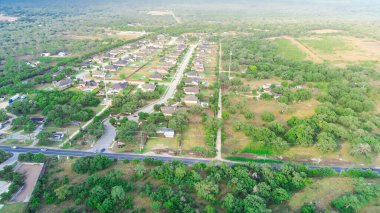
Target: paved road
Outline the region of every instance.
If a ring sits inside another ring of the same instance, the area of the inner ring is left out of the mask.
[[[105,127],[105,131],[101,138],[100,138],[94,146],[90,149],[88,150],[93,152],[97,150],[102,150],[100,149],[104,148],[108,151],[109,148],[113,142],[116,136],[116,129],[109,123],[109,119],[106,119],[104,122]]]
[[[196,46],[197,45],[191,45],[176,73],[173,80],[168,87],[168,88],[165,94],[158,100],[153,102],[148,105],[145,106],[137,111],[132,115],[128,116],[128,119],[131,120],[138,121],[138,116],[136,116],[137,114],[141,112],[150,113],[154,111],[154,105],[158,104],[162,104],[166,103],[168,99],[172,98],[176,90],[177,85],[179,84],[183,76],[184,72],[188,65],[193,53]]]
[[[215,158],[218,160],[222,160],[222,127],[220,127],[217,132],[216,144],[216,148],[217,154]],[[217,117],[218,119],[222,119],[222,90],[221,85],[219,85],[218,104],[218,110]],[[221,40],[219,43],[219,63],[221,60],[221,50],[222,52],[221,44]],[[221,69],[221,67],[219,64],[219,69]]]
[[[192,164],[200,162],[205,163],[211,162],[216,160],[212,159],[198,158],[182,157],[173,156],[151,155],[136,154],[124,153],[102,153],[102,154],[111,158],[120,160],[127,159],[132,160],[136,158],[140,160],[146,158],[153,158],[167,162],[175,161],[178,160],[182,161],[187,164]],[[96,155],[95,153],[86,151],[69,150],[55,149],[49,149],[44,152],[38,148],[26,147],[18,147],[17,149],[13,149],[9,146],[0,146],[0,150],[3,150],[7,152],[18,153],[24,153],[28,152],[35,153],[42,153],[48,155],[55,155],[68,156],[79,157],[92,156]],[[308,168],[329,168],[333,169],[338,172],[345,171],[349,169],[348,167],[339,167],[333,166],[335,167],[319,166],[308,166]],[[354,169],[359,169],[363,170],[365,169],[369,169],[376,172],[380,174],[380,168],[351,168]],[[271,166],[276,168],[280,168],[282,166],[278,164],[272,164]],[[228,164],[232,165],[238,162],[230,162],[229,160]]]

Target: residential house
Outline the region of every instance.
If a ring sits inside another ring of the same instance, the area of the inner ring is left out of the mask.
[[[40,125],[45,123],[45,117],[39,116],[32,116],[30,117],[29,117],[31,121],[32,121],[36,124]]]
[[[119,67],[115,65],[108,65],[103,68],[109,71],[117,71]]]
[[[177,108],[178,107],[170,106],[163,106],[160,108],[161,112],[165,115],[163,116],[171,116],[176,112]]]
[[[191,78],[201,78],[201,76],[196,72],[188,72],[184,74],[186,75],[184,76]]]
[[[41,53],[41,57],[47,57],[51,56],[51,53],[45,52],[43,53]]]
[[[128,84],[126,83],[128,82],[119,82],[121,83],[116,83],[110,86],[108,92],[108,93],[113,94],[117,94],[119,93],[126,88]]]
[[[193,78],[189,78],[185,80],[185,85],[190,86],[188,85],[194,86],[198,86],[200,82],[199,79]]]
[[[158,81],[162,81],[163,79],[163,75],[158,73],[153,73],[155,74],[150,75],[149,79]]]
[[[59,57],[65,57],[69,54],[66,53],[68,52],[62,51],[57,54]]]
[[[97,78],[103,78],[107,75],[106,74],[105,72],[93,72],[92,75],[92,77]]]
[[[142,84],[140,87],[140,89],[144,92],[154,92],[156,88],[156,85],[153,83],[144,83],[146,84]]]
[[[83,91],[87,92],[91,92],[92,91],[98,87],[98,83],[96,81],[92,80],[89,81],[81,82],[80,81],[79,85]]]
[[[170,128],[163,127],[157,130],[157,134],[161,134],[165,136],[167,138],[174,138],[175,135],[175,131],[174,130]]]
[[[183,90],[185,94],[189,95],[193,95],[198,94],[200,90],[199,87],[184,87]]]
[[[162,66],[158,66],[153,68],[149,71],[156,73],[159,73],[164,75],[169,73],[169,69],[166,67]]]
[[[183,98],[183,102],[188,106],[199,105],[200,103],[199,98],[194,95],[188,95]]]
[[[73,83],[73,80],[69,78],[65,78],[67,79],[64,79],[56,83],[56,87],[60,88],[61,89],[65,89],[71,87]]]
[[[120,60],[115,62],[114,65],[117,66],[121,67],[126,66],[127,66],[129,62],[127,61],[129,60],[127,60],[123,59],[125,60]]]

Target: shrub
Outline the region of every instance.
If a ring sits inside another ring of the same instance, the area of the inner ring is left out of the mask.
[[[270,122],[274,121],[275,117],[273,113],[269,112],[263,112],[261,116],[261,118],[263,121]]]

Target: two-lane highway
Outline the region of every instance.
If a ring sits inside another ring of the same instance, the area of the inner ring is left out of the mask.
[[[167,162],[174,161],[182,161],[187,164],[192,164],[200,162],[203,163],[207,163],[216,160],[212,159],[200,158],[183,157],[173,156],[151,155],[147,155],[128,153],[101,153],[101,154],[113,159],[120,159],[118,160],[128,159],[130,160],[137,159],[141,160],[145,158],[152,158],[160,160]],[[94,156],[100,153],[95,153],[86,151],[71,150],[59,149],[47,149],[46,151],[42,151],[40,148],[26,147],[18,147],[15,149],[9,146],[0,146],[0,150],[7,151],[5,152],[22,153],[30,152],[33,153],[42,153],[46,155],[55,155],[68,156],[79,157]],[[342,171],[346,171],[351,168],[345,167],[331,166],[333,167],[323,166],[310,165],[306,167],[311,169],[316,168],[330,168],[334,170],[339,173]],[[354,168],[354,167],[350,169],[356,169],[365,170],[369,169],[376,172],[380,174],[380,168]],[[218,162],[225,162],[231,165],[239,163],[240,162],[222,161],[215,161]],[[271,166],[277,168],[281,168],[281,164],[271,164]]]

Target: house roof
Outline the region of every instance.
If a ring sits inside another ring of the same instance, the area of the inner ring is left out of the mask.
[[[174,130],[170,128],[164,127],[162,127],[158,129],[157,132],[159,132],[166,133],[164,132],[170,133],[174,133]]]
[[[147,84],[143,84],[141,87],[146,90],[155,90],[156,86],[155,84],[151,83],[145,83]]]
[[[189,96],[185,96],[183,100],[183,101],[188,102],[198,102],[199,101],[198,97],[197,97],[194,95],[187,95]]]
[[[108,70],[117,70],[118,68],[118,66],[113,65],[110,65],[103,67]]]
[[[72,79],[68,78],[66,79],[64,79],[58,82],[57,85],[58,86],[64,86],[71,85],[73,83]]]
[[[153,73],[155,74],[150,75],[150,78],[158,79],[162,79],[164,77],[162,75],[158,73]]]
[[[173,106],[164,106],[160,108],[162,113],[165,114],[172,114],[176,112],[177,108]]]
[[[193,78],[189,78],[185,80],[185,83],[190,83],[190,84],[194,82],[199,83],[199,79]]]
[[[185,93],[198,93],[199,91],[199,87],[184,87],[183,89]]]
[[[110,89],[115,90],[122,90],[126,88],[127,86],[127,82],[122,82],[120,83],[116,83],[110,86]]]

